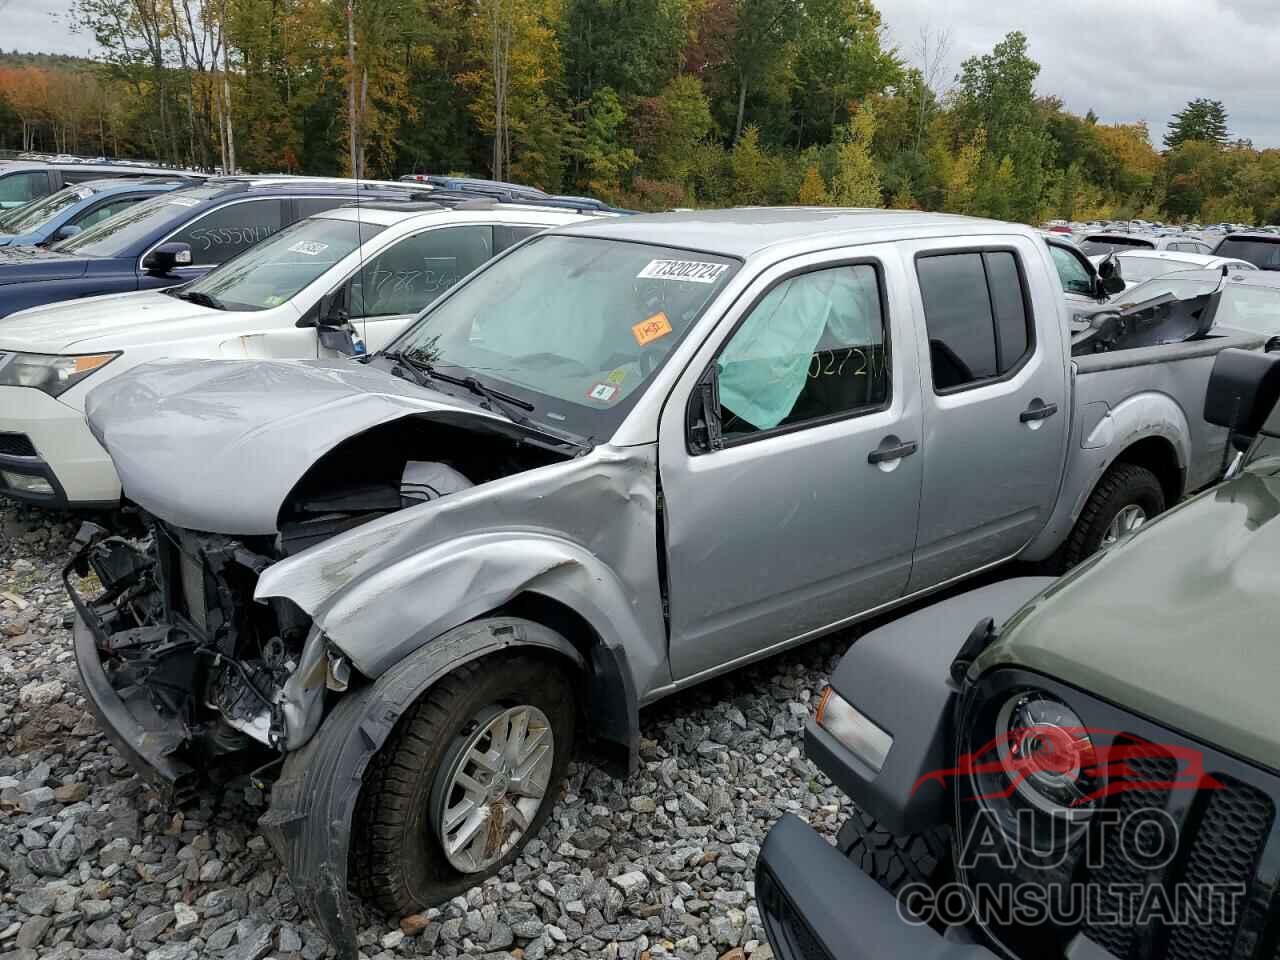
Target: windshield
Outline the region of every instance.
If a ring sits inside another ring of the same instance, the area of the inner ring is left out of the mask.
[[[93,192],[90,188],[83,186],[71,186],[58,191],[44,198],[10,211],[0,218],[0,233],[11,235],[25,233],[38,228],[64,209],[92,196]]]
[[[150,236],[154,231],[171,225],[176,226],[188,218],[193,207],[224,192],[224,188],[196,187],[159,195],[137,203],[72,237],[53,245],[52,249],[64,253],[102,257],[128,256],[134,245]]]
[[[1253,264],[1262,270],[1280,270],[1280,240],[1274,241],[1246,238],[1236,238],[1228,236],[1223,239],[1215,251],[1216,255],[1241,259]]]
[[[271,308],[287,301],[367,240],[385,230],[382,225],[319,217],[301,221],[261,242],[182,289],[182,294],[204,294],[213,298],[223,309],[258,310]]]
[[[1237,283],[1228,283],[1224,288],[1214,318],[1213,323],[1267,336],[1280,334],[1280,288]]]
[[[1103,255],[1114,251],[1137,248],[1154,249],[1155,245],[1152,241],[1138,238],[1112,237],[1089,237],[1080,243],[1080,250],[1089,257]]]
[[[552,234],[529,241],[457,287],[389,347],[416,363],[430,363],[452,377],[474,374],[500,390],[508,388],[535,407],[530,417],[587,437],[609,435],[641,394],[644,383],[660,368],[709,303],[735,273],[739,263],[725,257],[636,243]]]

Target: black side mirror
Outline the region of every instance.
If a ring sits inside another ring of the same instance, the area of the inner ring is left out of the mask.
[[[688,447],[691,453],[704,453],[723,448],[718,387],[717,366],[714,362],[696,386],[690,399],[687,415],[687,435]]]
[[[1238,451],[1245,451],[1260,432],[1280,397],[1280,353],[1266,353],[1235,348],[1223,350],[1217,355],[1208,384],[1203,417],[1210,423],[1231,430],[1230,443]]]
[[[144,258],[142,266],[148,273],[163,275],[171,273],[176,266],[188,266],[194,262],[190,245],[183,242],[168,242],[158,246]]]
[[[1104,258],[1097,268],[1097,273],[1100,280],[1100,288],[1103,295],[1100,299],[1123,292],[1126,288],[1126,284],[1122,274],[1121,266],[1113,251]]]

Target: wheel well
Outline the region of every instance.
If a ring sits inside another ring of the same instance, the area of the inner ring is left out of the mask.
[[[559,633],[581,654],[586,665],[580,686],[583,726],[598,752],[597,762],[612,774],[625,779],[633,770],[638,761],[638,707],[627,676],[625,657],[618,659],[606,647],[596,630],[580,613],[564,603],[542,594],[525,591],[489,615],[520,617],[540,624]]]
[[[1166,506],[1173,506],[1181,498],[1185,481],[1185,472],[1179,465],[1176,451],[1170,442],[1160,437],[1148,437],[1133,444],[1127,448],[1113,461],[1113,465],[1121,463],[1128,463],[1143,467],[1151,471],[1159,481],[1164,493]]]

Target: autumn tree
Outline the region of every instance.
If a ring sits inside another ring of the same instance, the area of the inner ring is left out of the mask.
[[[883,203],[878,172],[871,154],[871,145],[874,139],[876,123],[874,112],[870,104],[864,103],[858,110],[851,122],[844,142],[839,147],[837,169],[832,181],[831,194],[832,202],[838,205],[854,207],[879,207]]]
[[[1174,114],[1164,139],[1165,148],[1173,149],[1188,141],[1202,141],[1222,144],[1228,140],[1228,117],[1223,102],[1204,98],[1195,98],[1180,111]]]

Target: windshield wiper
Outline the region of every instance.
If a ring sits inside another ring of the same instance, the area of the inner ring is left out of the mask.
[[[218,299],[208,294],[197,291],[183,291],[173,294],[178,298],[193,303],[211,308],[217,310],[227,310],[226,306]]]
[[[474,375],[463,378],[453,378],[450,382],[457,382],[486,401],[486,406],[492,410],[496,408],[515,423],[526,426],[530,425],[529,418],[520,412],[511,412],[513,407],[521,411],[534,411],[534,405],[515,397],[495,391],[483,384]]]
[[[433,375],[428,363],[425,367],[417,362],[409,359],[403,351],[384,351],[381,355],[394,362],[391,372],[394,374],[408,372],[411,380],[419,386],[426,386],[428,378]]]

